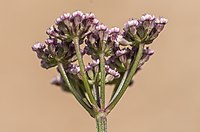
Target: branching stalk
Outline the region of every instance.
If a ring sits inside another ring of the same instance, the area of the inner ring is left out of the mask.
[[[119,93],[121,91],[122,87],[123,86],[126,79],[128,75],[129,70],[128,72],[127,70],[124,74],[122,79],[119,85],[118,86],[118,87],[115,92],[114,94],[113,92],[113,96],[111,98],[110,102],[114,102],[113,101]]]
[[[92,93],[90,86],[88,82],[88,78],[86,74],[85,67],[84,65],[82,56],[80,51],[79,38],[77,37],[76,36],[73,40],[76,52],[76,55],[78,59],[79,67],[80,65],[80,70],[82,77],[82,78],[86,91],[91,102],[97,109],[98,107],[98,106]]]
[[[62,63],[60,63],[58,64],[58,68],[60,72],[60,73],[64,80],[67,85],[72,93],[81,105],[89,112],[92,117],[94,117],[94,113],[91,107],[88,106],[77,92],[71,85],[67,76],[63,67]]]
[[[139,46],[137,54],[133,64],[125,81],[121,89],[116,96],[110,103],[107,107],[106,110],[108,113],[112,110],[119,101],[125,92],[131,81],[136,72],[137,69],[141,58],[143,53],[144,44],[139,44]]]

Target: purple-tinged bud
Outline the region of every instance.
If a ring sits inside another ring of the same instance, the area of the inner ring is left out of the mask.
[[[65,16],[63,15],[61,15],[60,18],[62,21],[65,20]]]
[[[80,11],[75,11],[77,12],[73,12],[72,16],[74,17],[78,16],[82,17],[83,15],[84,14]]]
[[[66,92],[71,92],[66,84],[61,76],[57,76],[53,77],[53,78],[51,82],[51,84],[58,86],[60,86],[62,89],[63,90]]]
[[[133,20],[129,20],[125,25],[125,29],[123,30],[128,31],[130,31],[134,36],[136,34],[138,25],[139,25],[139,21],[135,19],[131,19]]]
[[[167,25],[168,20],[162,17],[159,18],[158,17],[155,21],[156,25],[156,27],[155,27],[158,33],[160,33],[163,29],[165,25],[166,23]]]
[[[121,77],[120,76],[120,74],[115,70],[109,69],[108,72],[110,74],[117,78]]]
[[[41,67],[47,69],[49,69],[51,67],[46,60],[41,60]]]
[[[86,13],[85,16],[86,19],[94,19],[95,17],[96,16],[92,13]]]
[[[165,18],[161,17],[159,19],[158,17],[155,21],[155,23],[160,24],[167,24],[168,22],[169,21]]]
[[[119,33],[120,31],[120,29],[116,27],[110,29],[110,33]]]
[[[71,18],[71,14],[69,13],[65,13],[62,15],[66,18],[64,19],[70,19]]]
[[[94,61],[93,59],[92,64],[96,66],[97,65],[100,63],[99,59],[95,60]]]
[[[149,49],[148,54],[149,55],[153,55],[154,54],[154,50]]]
[[[111,41],[116,41],[120,32],[120,29],[116,27],[112,28],[110,30],[110,35]]]
[[[99,24],[99,20],[98,19],[94,19],[93,22],[94,25],[98,25]]]
[[[95,15],[92,13],[86,13],[85,16],[84,20],[83,20],[80,28],[84,37],[88,35],[89,34],[94,31],[95,28],[98,23],[98,21],[99,20],[95,19]]]
[[[79,67],[75,64],[71,64],[68,66],[68,70],[66,70],[70,73],[75,75],[79,73],[80,71],[80,67]]]
[[[157,24],[156,27],[155,27],[157,32],[159,33],[163,30],[164,26],[163,24]]]
[[[56,26],[57,25],[61,22],[62,22],[62,19],[61,18],[57,18],[55,21]]]
[[[166,24],[168,23],[168,19],[161,17],[160,19],[160,23],[165,24]]]
[[[84,18],[84,14],[80,11],[77,11],[73,13],[72,16],[73,17],[75,26],[77,26],[81,23]]]
[[[116,70],[115,68],[114,70],[109,67],[109,65],[105,65],[105,69],[107,73],[112,75],[116,78],[119,78],[120,76],[120,75]]]
[[[114,75],[114,77],[119,78],[120,78],[120,76],[119,72],[115,72]]]
[[[150,21],[155,20],[155,16],[149,14],[145,14],[139,19],[142,21]]]
[[[98,65],[99,65],[100,62],[98,58],[97,60],[92,60],[92,62],[88,64],[91,66],[94,67]]]
[[[127,49],[123,49],[121,50],[117,50],[115,54],[116,54],[117,58],[118,57],[127,53],[128,52]]]
[[[150,47],[146,47],[143,52],[143,53],[142,57],[138,66],[138,69],[136,70],[140,70],[143,65],[149,60],[150,56],[152,56],[154,53],[154,51],[150,49],[148,48]]]
[[[87,71],[92,69],[93,67],[91,65],[87,65],[86,67],[85,65],[85,70]]]
[[[47,38],[45,41],[46,44],[57,44],[57,39],[53,38]]]
[[[67,27],[71,29],[70,25],[72,25],[72,23],[70,21],[71,17],[72,17],[70,13],[64,13],[61,18],[64,23]]]
[[[55,27],[53,26],[52,26],[46,31],[47,35],[52,36],[59,36],[57,32],[56,31]]]
[[[64,14],[60,16],[60,17],[56,19],[55,24],[57,25],[65,20],[70,18],[71,14],[70,16],[70,13],[64,13]]]
[[[106,65],[109,65],[110,63],[114,63],[114,62],[116,58],[116,56],[112,56],[106,61]]]
[[[143,57],[146,56],[150,56],[154,54],[154,50],[152,50],[148,47],[146,47],[143,52]]]
[[[134,19],[133,20],[129,20],[126,25],[128,27],[134,26],[138,26],[139,24],[138,20]]]
[[[121,45],[126,46],[133,44],[122,37],[124,36],[121,35],[118,35],[117,39],[117,43]]]
[[[38,42],[32,46],[32,50],[38,52],[36,51],[41,50],[45,49],[46,46],[43,44]]]
[[[98,32],[100,40],[105,41],[107,40],[109,35],[109,31],[107,27],[105,25],[101,24],[102,25],[98,25],[96,28],[96,29]]]
[[[62,82],[61,77],[62,76],[57,76],[53,77],[53,79],[51,80],[51,84],[55,85],[60,86]]]
[[[105,70],[108,71],[110,67],[108,66],[110,65],[105,65]]]
[[[138,20],[132,19],[134,20],[131,20],[127,22],[127,26],[130,26],[128,27],[133,26],[138,26],[139,23]]]
[[[147,29],[146,34],[149,34],[154,27],[155,25],[155,18],[156,20],[155,16],[148,14],[143,15],[140,19],[141,23],[141,24],[146,31]],[[143,32],[145,32],[144,30]]]
[[[131,28],[130,26],[130,31],[134,36],[137,32],[137,31],[136,27],[132,26]]]
[[[96,72],[96,69],[99,69],[97,68],[99,64],[99,59],[95,60],[93,60],[90,64],[89,62],[87,66],[85,66],[85,70],[88,71],[94,69]]]
[[[75,67],[75,68],[71,70],[73,74],[76,74],[80,72],[80,67]]]
[[[104,25],[102,23],[101,25],[99,25],[95,28],[99,31],[105,31],[109,29]]]
[[[67,19],[70,19],[71,15],[70,13],[64,13],[64,14],[60,16],[60,19],[63,21]]]

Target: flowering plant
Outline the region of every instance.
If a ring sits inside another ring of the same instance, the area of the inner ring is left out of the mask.
[[[130,19],[125,25],[122,32],[116,27],[109,29],[97,20],[93,13],[87,13],[85,14],[80,11],[77,11],[71,14],[66,13],[57,18],[54,25],[50,27],[47,31],[48,38],[45,41],[46,45],[38,42],[32,46],[32,50],[36,52],[38,57],[41,61],[41,66],[46,69],[57,67],[59,75],[52,80],[52,84],[58,85],[65,91],[73,94],[76,99],[91,116],[96,119],[97,129],[98,132],[107,132],[107,116],[112,110],[121,98],[129,85],[132,83],[132,78],[141,68],[144,63],[148,61],[151,55],[155,52],[149,48],[149,46],[162,30],[167,22],[167,19],[162,17],[158,18],[152,15],[146,14],[139,19]],[[114,85],[113,93],[109,102],[106,106],[105,101],[105,85]],[[90,57],[91,62],[87,64],[83,58],[85,56]]]

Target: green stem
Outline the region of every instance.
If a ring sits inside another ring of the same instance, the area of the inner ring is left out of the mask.
[[[96,124],[97,132],[107,132],[107,118],[104,114],[100,115],[102,114],[98,115],[97,114],[96,120]]]
[[[100,106],[100,101],[99,88],[99,84],[98,80],[99,76],[99,72],[98,71],[94,72],[95,74],[93,88],[93,93],[98,106],[99,106],[100,109],[101,104]]]
[[[119,85],[118,86],[118,87],[112,97],[110,101],[110,102],[114,102],[113,101],[119,93],[120,92],[125,81],[128,75],[128,69],[124,74],[123,78],[121,80]]]
[[[62,63],[58,63],[58,68],[60,72],[60,73],[64,80],[67,85],[72,93],[81,105],[89,112],[92,117],[94,117],[94,113],[91,107],[90,107],[83,101],[81,97],[78,93],[71,85],[67,76],[63,67]]]
[[[98,85],[94,84],[93,85],[93,90],[94,96],[98,106],[100,107],[100,101],[99,98],[100,100],[99,95],[99,90]]]
[[[112,102],[115,97],[117,96],[121,89],[128,75],[129,71],[126,69],[129,69],[130,65],[131,59],[128,59],[125,65],[126,65],[126,68],[123,68],[126,70],[125,73],[124,73],[122,78],[119,83],[116,84],[113,90],[111,98],[109,102]]]
[[[92,106],[85,94],[85,93],[82,88],[85,86],[79,84],[77,79],[76,81],[75,79],[75,81],[70,83],[73,89],[74,88],[75,88],[76,92],[80,95],[81,99],[90,107],[92,108]]]
[[[105,70],[105,66],[104,53],[100,53],[99,55],[100,61],[100,66],[101,80],[100,96],[101,102],[101,109],[104,109],[105,105],[105,74],[106,76]]]
[[[86,74],[85,67],[84,65],[82,56],[80,51],[79,38],[77,37],[76,36],[73,40],[76,52],[76,54],[80,68],[80,74],[81,72],[83,82],[87,93],[90,100],[94,107],[96,107],[96,109],[98,108],[97,104],[91,90],[90,86],[88,82],[88,78]]]
[[[106,111],[109,113],[115,106],[119,101],[125,92],[131,81],[136,72],[137,69],[141,58],[143,53],[144,44],[139,44],[139,46],[138,51],[133,64],[127,77],[121,89],[116,96],[108,106],[107,105]]]

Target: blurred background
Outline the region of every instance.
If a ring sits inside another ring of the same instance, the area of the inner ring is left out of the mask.
[[[116,107],[108,117],[108,132],[200,132],[200,51],[199,53],[200,45],[199,41],[200,29],[200,4],[199,0],[125,0],[32,0],[0,0],[0,65],[0,132],[66,132],[70,131],[77,132],[95,132],[95,121],[89,115],[77,102],[72,95],[65,93],[59,88],[51,85],[50,80],[57,74],[55,69],[49,70],[48,71],[41,68],[35,53],[31,52],[31,46],[37,41],[44,42],[46,29],[51,26],[56,18],[65,12],[72,12],[78,10],[85,12],[93,12],[99,20],[110,28],[116,26],[122,29],[125,22],[130,18],[139,18],[142,14],[147,13],[165,17],[170,20],[164,30],[151,46],[155,51],[154,55],[135,78],[135,84],[128,89],[125,95]]]

